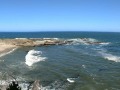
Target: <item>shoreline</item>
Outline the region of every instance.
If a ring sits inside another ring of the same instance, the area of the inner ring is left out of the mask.
[[[23,38],[17,38],[13,39],[0,39],[0,57],[4,56],[12,52],[19,47],[26,47],[31,46],[32,47],[36,46],[51,45],[56,45],[57,44],[58,46],[58,44],[62,45],[60,44],[65,44],[65,42],[64,41],[51,38],[35,38],[31,39]]]
[[[8,54],[18,48],[18,47],[14,45],[9,45],[3,44],[1,45],[0,43],[0,57],[4,56]]]
[[[102,44],[105,42],[95,41],[94,39],[92,40],[88,38],[89,39],[85,38],[74,39],[70,39],[66,40],[68,39],[64,40],[66,39],[51,38],[16,38],[14,39],[0,39],[0,57],[4,56],[4,55],[8,54],[13,51],[19,47],[30,47],[28,46],[32,47],[39,46],[54,45],[60,45],[71,44],[75,42],[77,43],[81,43],[81,42],[85,44]]]

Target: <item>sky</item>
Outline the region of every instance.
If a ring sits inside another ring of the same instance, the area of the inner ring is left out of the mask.
[[[116,32],[120,32],[120,0],[0,0],[0,31],[101,31]]]

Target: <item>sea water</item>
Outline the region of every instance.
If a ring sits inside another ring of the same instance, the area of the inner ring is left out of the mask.
[[[44,90],[120,90],[120,33],[97,32],[36,32],[28,32],[24,33],[0,33],[0,38],[52,38],[68,40],[72,40],[73,42],[69,44],[61,45],[44,46],[36,47],[22,47],[17,49],[12,52],[1,57],[0,58],[0,85],[4,85],[10,83],[10,81],[17,80],[19,84],[22,88],[22,90],[26,90],[31,87],[30,86],[35,80],[39,80],[40,81],[41,89]],[[98,44],[95,43],[98,42],[102,42]],[[81,39],[83,38],[87,40],[85,40]]]

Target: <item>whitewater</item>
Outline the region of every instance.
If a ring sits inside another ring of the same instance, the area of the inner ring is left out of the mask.
[[[59,32],[61,33],[56,32],[52,33],[47,32],[41,33],[19,33],[19,35],[7,33],[7,38],[14,38],[19,39],[19,37],[24,39],[29,38],[44,38],[49,40],[50,38],[54,38],[55,40],[59,40],[69,41],[69,43],[62,45],[50,45],[31,47],[20,47],[5,54],[3,55],[5,56],[0,57],[0,88],[9,84],[13,81],[17,81],[22,89],[23,90],[32,90],[33,87],[37,86],[42,90],[120,90],[120,76],[119,78],[120,72],[120,39],[120,34],[118,33],[103,33],[83,32],[73,32]],[[2,35],[6,36],[3,32],[0,36],[2,39]]]
[[[46,57],[41,57],[42,52],[40,51],[30,50],[25,57],[26,62],[25,62],[28,66],[32,66],[33,64],[41,61],[45,61]]]

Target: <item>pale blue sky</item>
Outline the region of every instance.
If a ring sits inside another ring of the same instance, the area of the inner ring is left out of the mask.
[[[0,0],[0,31],[45,31],[43,30],[52,31],[59,31],[63,30],[68,31],[109,31],[119,31],[120,33],[120,0]]]

